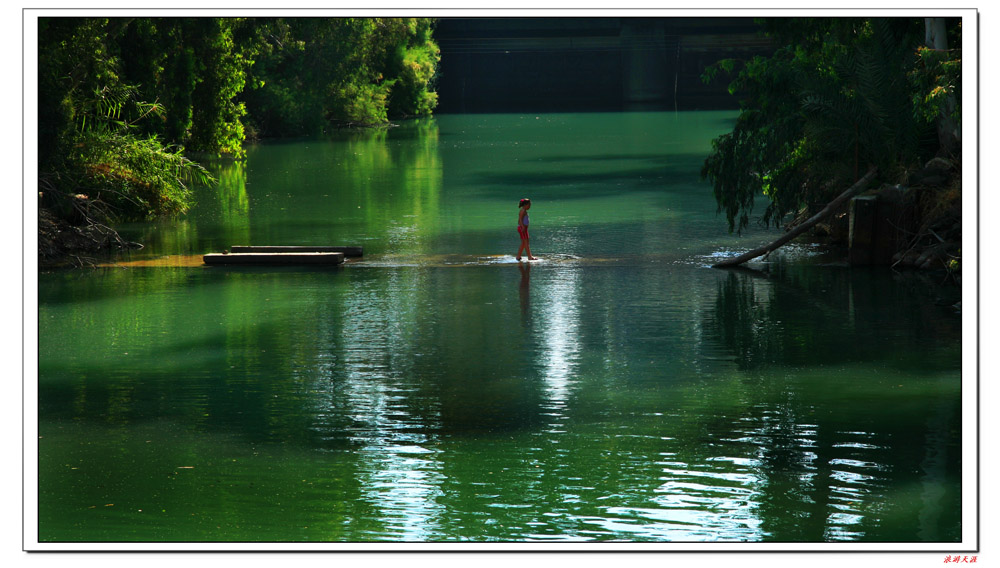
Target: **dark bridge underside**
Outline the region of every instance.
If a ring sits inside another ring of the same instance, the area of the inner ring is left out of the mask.
[[[435,36],[441,48],[437,90],[440,98],[438,112],[572,111],[653,109],[700,110],[737,108],[737,99],[727,92],[728,78],[720,77],[707,86],[700,77],[705,67],[725,58],[746,58],[769,52],[769,44],[751,18],[444,18],[439,21]]]

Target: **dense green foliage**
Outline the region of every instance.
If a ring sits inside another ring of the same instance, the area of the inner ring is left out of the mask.
[[[329,124],[377,125],[386,123],[389,118],[430,114],[437,101],[432,84],[440,54],[431,37],[433,20],[426,18],[363,18],[307,19],[270,20],[267,25],[272,38],[267,51],[253,68],[252,86],[243,95],[250,112],[250,123],[262,136],[285,136],[316,133]]]
[[[183,156],[179,147],[166,145],[144,125],[160,123],[165,117],[165,106],[155,102],[144,102],[140,87],[122,80],[122,59],[112,40],[125,29],[120,22],[103,19],[53,19],[40,22],[39,83],[39,156],[41,203],[62,217],[80,213],[89,221],[137,219],[185,211],[191,202],[187,182],[194,178],[205,183],[211,179],[203,168]]]
[[[204,169],[184,157],[187,153],[242,158],[248,130],[271,137],[315,134],[331,123],[373,125],[385,123],[390,117],[429,114],[437,102],[431,86],[440,52],[431,39],[432,19],[423,18],[314,18],[302,19],[210,18],[43,18],[39,20],[39,160],[43,200],[55,209],[68,196],[85,196],[106,219],[134,219],[185,211],[191,202],[187,182],[193,178],[210,180]]]
[[[194,179],[207,184],[211,179],[207,172],[197,164],[185,158],[179,148],[164,146],[154,138],[143,138],[119,134],[105,134],[87,133],[78,137],[78,145],[68,160],[71,171],[82,172],[82,176],[73,181],[76,188],[91,199],[106,206],[104,218],[119,219],[151,218],[163,214],[181,213],[187,210],[190,202],[190,192],[186,183]]]
[[[786,214],[828,199],[831,191],[842,191],[874,165],[884,179],[893,179],[940,150],[933,129],[949,96],[960,92],[960,51],[930,51],[923,47],[924,21],[919,19],[867,19],[854,18],[776,19],[761,21],[777,47],[772,56],[743,61],[725,60],[709,68],[704,75],[707,81],[721,71],[736,74],[729,91],[742,95],[741,112],[733,131],[713,141],[713,152],[704,164],[702,175],[713,182],[718,208],[726,214],[730,230],[742,231],[747,225],[756,200],[762,193],[769,200],[761,222],[778,225]],[[948,108],[956,120],[960,115],[960,107]],[[952,35],[960,42],[960,26]]]

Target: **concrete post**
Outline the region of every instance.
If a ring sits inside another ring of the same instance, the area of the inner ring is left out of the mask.
[[[849,214],[849,248],[848,259],[850,264],[864,265],[873,264],[875,260],[873,252],[876,237],[877,197],[873,195],[855,197],[850,201]]]

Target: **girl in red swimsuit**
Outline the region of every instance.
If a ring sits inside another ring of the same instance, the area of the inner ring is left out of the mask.
[[[531,206],[530,199],[525,198],[520,200],[519,205],[519,212],[517,230],[521,239],[521,243],[516,257],[519,262],[521,258],[522,251],[526,251],[529,260],[536,260],[537,258],[532,256],[530,249],[529,242],[528,228],[529,220],[528,211]]]

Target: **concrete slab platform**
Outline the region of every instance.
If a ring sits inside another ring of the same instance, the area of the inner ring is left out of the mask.
[[[321,264],[332,265],[342,264],[346,258],[343,252],[301,252],[291,253],[271,252],[269,253],[211,253],[204,255],[203,260],[205,264],[212,265],[313,265]]]
[[[338,252],[343,254],[348,257],[359,257],[363,256],[363,247],[359,246],[251,246],[236,245],[231,247],[231,253],[292,253],[315,252]]]

